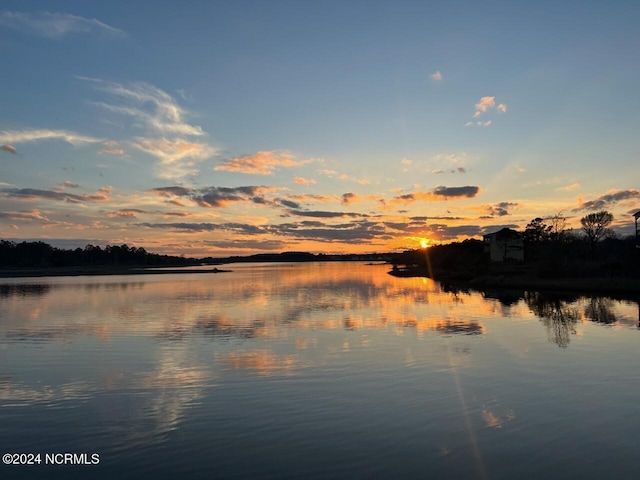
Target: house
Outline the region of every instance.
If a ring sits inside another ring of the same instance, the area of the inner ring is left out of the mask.
[[[636,247],[640,249],[640,230],[638,225],[638,221],[640,217],[640,210],[633,214],[635,218],[635,227]]]
[[[488,253],[490,260],[495,262],[518,261],[524,261],[524,234],[508,228],[504,228],[496,232],[489,234],[483,235],[485,253]]]

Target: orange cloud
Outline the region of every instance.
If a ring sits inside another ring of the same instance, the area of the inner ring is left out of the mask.
[[[103,154],[107,154],[119,156],[126,156],[126,154],[124,150],[123,149],[103,148],[99,153]]]
[[[145,211],[138,209],[123,209],[107,213],[107,217],[112,218],[124,217],[125,218],[136,218],[137,214],[143,213],[147,213]]]
[[[0,148],[1,149],[8,152],[13,154],[17,154],[17,151],[15,147],[11,145],[7,144],[3,145]]]
[[[295,177],[294,179],[294,183],[300,185],[310,185],[315,184],[317,183],[315,179],[308,179],[301,177]]]
[[[475,110],[472,118],[478,118],[483,114],[488,112],[492,110],[496,110],[501,113],[506,113],[507,109],[506,103],[501,103],[496,106],[495,96],[486,96],[481,98],[479,102],[475,104]],[[492,125],[490,120],[486,122],[467,122],[465,126],[479,126],[486,127]]]
[[[221,164],[215,167],[214,170],[219,171],[228,171],[248,174],[271,175],[277,167],[293,167],[302,165],[310,162],[310,160],[302,161],[298,161],[294,159],[294,155],[285,151],[260,151],[253,155],[245,155],[226,160]]]
[[[481,100],[477,103],[476,103],[475,107],[476,113],[475,111],[474,118],[485,112],[489,109],[495,107],[495,96],[486,96],[481,98]]]

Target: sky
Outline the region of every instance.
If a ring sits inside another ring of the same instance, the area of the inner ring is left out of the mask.
[[[289,251],[324,253],[364,253],[396,251],[474,238],[508,227],[523,230],[532,219],[563,215],[578,232],[581,217],[604,209],[614,214],[614,230],[621,236],[634,234],[634,213],[640,209],[639,131],[640,86],[640,2],[562,1],[262,1],[4,1],[0,9],[0,238],[14,241],[41,240],[62,248],[125,243],[159,253],[192,256],[224,256]]]

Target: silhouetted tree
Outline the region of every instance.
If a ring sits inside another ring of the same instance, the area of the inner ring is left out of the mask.
[[[532,243],[539,243],[548,241],[552,230],[552,226],[545,223],[543,219],[539,217],[537,217],[530,222],[527,226],[524,233],[524,237],[525,241]]]
[[[590,252],[593,257],[596,243],[603,238],[609,237],[613,236],[613,230],[608,227],[613,222],[613,214],[606,211],[601,211],[587,215],[581,219],[582,229],[585,233],[590,247]]]
[[[125,244],[118,246],[107,245],[103,250],[100,246],[86,245],[84,249],[67,250],[56,248],[41,241],[17,243],[0,239],[0,267],[53,267],[91,265],[185,265],[199,263],[196,259],[148,253],[144,248],[129,247]]]
[[[571,241],[573,236],[571,230],[567,228],[567,220],[564,216],[558,213],[549,219],[549,225],[550,229],[549,234],[549,238],[552,242],[556,244],[561,243],[567,243]]]

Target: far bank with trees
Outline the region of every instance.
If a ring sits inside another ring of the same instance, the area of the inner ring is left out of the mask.
[[[427,276],[438,280],[457,282],[472,286],[601,291],[622,291],[640,294],[640,249],[635,236],[618,237],[612,229],[613,215],[605,210],[589,214],[581,218],[581,229],[576,231],[567,227],[567,219],[559,214],[545,218],[539,217],[531,220],[522,232],[505,229],[485,235],[484,241],[472,239],[461,242],[404,252],[393,257],[394,269],[389,273],[400,276]],[[490,248],[495,248],[499,254],[490,256]]]

